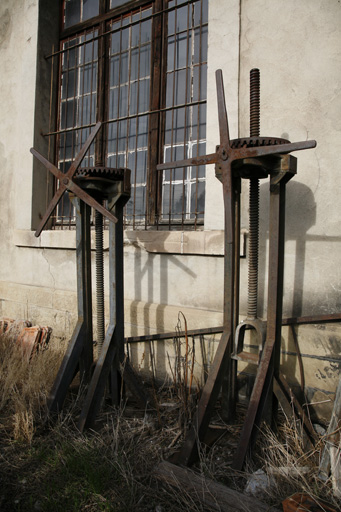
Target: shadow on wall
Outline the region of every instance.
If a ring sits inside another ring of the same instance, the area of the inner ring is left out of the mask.
[[[147,334],[151,332],[157,332],[174,331],[176,327],[176,322],[171,328],[165,318],[165,312],[169,299],[169,285],[173,285],[169,280],[169,268],[170,264],[179,269],[179,279],[181,279],[181,273],[189,274],[194,279],[198,275],[180,261],[178,257],[170,254],[156,254],[150,253],[134,243],[134,301],[131,303],[130,310],[131,336]],[[147,372],[151,370],[156,377],[156,361],[165,361],[167,357],[164,343],[152,342],[144,342],[144,348],[139,361],[136,361],[140,369]],[[140,332],[143,325],[144,331]],[[141,301],[144,305],[142,310]]]
[[[308,232],[316,223],[316,204],[314,194],[308,186],[293,179],[286,185],[285,242],[294,242],[295,246],[294,253],[289,257],[287,252],[286,270],[284,276],[285,289],[292,283],[292,298],[287,299],[283,309],[283,316],[292,316],[297,317],[305,315],[322,314],[327,313],[326,308],[321,304],[309,311],[303,311],[304,301],[304,283],[309,265],[306,255],[306,242],[316,242],[325,243],[341,241],[341,237],[309,234]],[[259,267],[259,297],[258,301],[260,316],[265,316],[267,306],[265,302],[266,293],[266,278],[268,271],[266,264],[267,259],[269,212],[269,180],[260,184],[260,222]],[[328,313],[335,313],[338,305],[335,303],[335,310],[329,311]],[[291,263],[295,267],[290,270]],[[321,281],[319,276],[319,287]]]

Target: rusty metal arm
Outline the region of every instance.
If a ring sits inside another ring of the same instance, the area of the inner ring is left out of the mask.
[[[51,201],[34,235],[38,238],[48,221],[53,211],[57,206],[66,190],[68,190],[72,192],[84,202],[98,211],[110,221],[117,223],[117,218],[108,210],[101,205],[92,197],[77,185],[72,179],[80,164],[99,130],[102,124],[99,121],[91,133],[70,167],[67,173],[63,173],[37,151],[33,148],[31,148],[31,152],[59,181],[59,187]]]

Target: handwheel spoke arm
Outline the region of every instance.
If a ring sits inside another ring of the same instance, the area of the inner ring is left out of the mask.
[[[79,166],[90,146],[98,132],[101,126],[101,122],[98,122],[95,126],[94,130],[92,131],[80,151],[71,165],[66,175],[68,178],[72,178]]]
[[[222,70],[218,69],[216,72],[216,85],[217,93],[218,115],[219,123],[220,143],[227,151],[230,146],[230,142],[228,121],[224,90]]]
[[[232,161],[236,160],[240,160],[246,158],[258,157],[270,155],[281,154],[285,154],[294,151],[302,150],[316,147],[316,140],[309,140],[300,142],[266,146],[262,146],[245,148],[235,149],[231,150],[231,155],[230,157]]]
[[[46,211],[44,216],[41,221],[35,233],[35,237],[39,237],[53,211],[58,204],[62,197],[66,189],[65,184],[64,186],[61,182],[60,185],[57,191],[51,201]]]
[[[31,148],[30,151],[53,175],[59,180],[65,175],[43,156],[37,151],[33,148]]]
[[[166,170],[194,165],[205,165],[210,164],[217,163],[220,157],[217,153],[213,153],[207,155],[195,157],[179,161],[168,162],[161,164],[157,165],[157,170]]]

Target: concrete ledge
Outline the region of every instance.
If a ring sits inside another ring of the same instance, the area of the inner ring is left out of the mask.
[[[217,256],[222,256],[224,249],[224,231],[200,231],[196,232],[170,231],[130,231],[126,230],[124,234],[124,244],[140,247],[151,253],[190,254]],[[46,248],[71,249],[75,249],[76,245],[76,233],[74,229],[72,230],[57,230],[43,231],[40,237],[36,238],[33,231],[25,230],[15,230],[13,236],[13,244],[19,247]],[[104,248],[106,251],[109,247],[109,235],[107,229],[104,232]],[[95,232],[91,231],[91,238],[92,250],[95,246]],[[243,252],[245,233],[241,233]]]

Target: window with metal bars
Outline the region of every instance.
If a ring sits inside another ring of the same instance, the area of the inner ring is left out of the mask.
[[[132,193],[125,212],[125,226],[135,229],[177,229],[194,229],[203,224],[205,192],[205,167],[193,167],[159,172],[155,169],[158,163],[188,158],[206,153],[206,99],[208,0],[155,0],[155,2],[111,0],[109,8],[103,0],[63,0],[63,23],[59,50],[49,57],[59,59],[59,92],[57,128],[51,135],[56,136],[56,159],[59,167],[66,172],[97,120],[103,123],[101,131],[83,161],[82,166],[128,167],[131,171]],[[54,228],[74,225],[74,212],[69,197],[65,193],[63,200],[59,205],[53,222]]]

